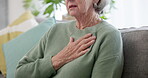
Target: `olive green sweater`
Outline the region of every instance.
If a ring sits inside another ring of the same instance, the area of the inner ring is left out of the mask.
[[[43,37],[40,41],[38,45],[33,48],[20,60],[16,70],[16,78],[121,78],[122,71],[123,65],[123,59],[122,44],[121,35],[119,31],[111,25],[104,21],[98,24],[91,27],[88,27],[82,30],[80,30],[75,26],[77,22],[73,21],[71,22],[65,23],[61,23],[57,24],[51,28],[49,30]],[[55,70],[52,65],[51,58],[51,57],[55,55],[63,49],[68,44],[70,36],[71,37],[72,37],[76,40],[88,33],[91,33],[97,37],[96,41],[95,42],[92,46],[90,46],[91,49],[85,54],[74,60],[66,64],[56,71]]]

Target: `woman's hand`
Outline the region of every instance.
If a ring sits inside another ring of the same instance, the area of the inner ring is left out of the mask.
[[[71,61],[72,61],[77,58],[83,55],[91,49],[87,47],[91,46],[95,41],[96,37],[94,35],[93,37],[91,33],[88,34],[87,34],[76,41],[74,41],[74,38],[70,37],[70,40],[67,46],[61,51],[56,55],[52,57],[52,60],[53,66],[55,69],[56,70],[63,66],[65,64]]]

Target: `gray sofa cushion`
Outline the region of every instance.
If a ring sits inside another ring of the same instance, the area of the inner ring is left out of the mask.
[[[125,29],[119,30],[122,32],[123,44],[124,60],[124,67],[123,71],[122,78],[148,78],[148,27],[144,27],[136,29],[133,28],[129,29]]]
[[[0,70],[0,78],[4,78],[4,77],[1,72]]]
[[[0,78],[4,78],[1,72],[0,70]]]

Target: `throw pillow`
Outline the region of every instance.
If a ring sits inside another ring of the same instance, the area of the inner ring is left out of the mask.
[[[7,25],[9,26],[5,28],[0,31],[0,70],[4,76],[5,74],[6,76],[6,67],[4,55],[2,49],[2,45],[10,40],[13,40],[11,39],[15,38],[22,33],[27,31],[32,28],[38,25],[38,24],[34,18],[30,11],[26,11],[26,12],[21,15],[23,16],[21,16],[12,23],[13,24]]]
[[[15,72],[18,61],[30,50],[33,46],[37,44],[40,39],[44,34],[46,32],[47,32],[50,27],[53,26],[53,25],[55,22],[53,18],[50,18],[46,20],[40,24],[36,27],[22,34],[16,38],[7,43],[3,45],[3,50],[5,55],[7,67],[7,78],[15,78]]]

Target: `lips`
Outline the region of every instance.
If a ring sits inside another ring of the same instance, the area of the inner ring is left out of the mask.
[[[73,8],[77,7],[77,5],[70,5],[69,8]]]

